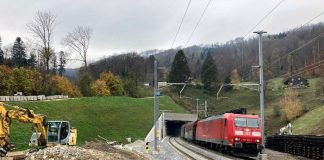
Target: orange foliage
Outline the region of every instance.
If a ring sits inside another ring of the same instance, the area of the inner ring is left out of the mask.
[[[100,74],[100,80],[104,81],[106,84],[106,85],[111,93],[113,95],[118,96],[123,94],[123,90],[121,80],[116,76],[115,76],[110,72],[104,72]]]
[[[92,95],[97,96],[110,96],[111,94],[105,82],[106,81],[99,80],[99,79],[95,81],[91,84],[90,88],[91,88]]]
[[[298,97],[298,91],[290,88],[289,88],[285,90],[284,94],[281,99],[280,102],[284,112],[284,114],[282,114],[282,120],[285,121],[290,121],[301,115],[303,110],[303,105],[301,101]]]
[[[49,89],[52,94],[59,94],[68,95],[72,97],[80,96],[80,93],[72,84],[67,78],[60,76],[53,75],[55,76],[50,76],[48,80],[48,85]]]

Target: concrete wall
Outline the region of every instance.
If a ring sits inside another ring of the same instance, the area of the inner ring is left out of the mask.
[[[166,135],[166,131],[165,122],[166,120],[171,121],[182,121],[187,122],[196,121],[198,118],[196,114],[192,114],[174,113],[165,113],[163,112],[158,119],[158,123],[157,130],[158,131],[157,135],[159,140],[163,139]],[[153,142],[154,140],[154,125],[147,135],[145,139],[146,142]]]
[[[51,100],[62,99],[66,99],[70,98],[68,96],[60,95],[44,96],[46,95],[38,95],[36,96],[0,96],[0,101],[4,102],[11,101],[30,101],[47,100]]]

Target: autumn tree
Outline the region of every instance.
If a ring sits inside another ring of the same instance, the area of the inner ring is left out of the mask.
[[[58,94],[69,95],[67,96],[73,97],[80,96],[80,93],[73,85],[68,79],[62,76],[53,75],[49,77],[47,81],[47,85],[48,93],[53,95]]]
[[[56,16],[50,12],[37,11],[35,18],[28,24],[28,28],[29,30],[36,39],[36,41],[40,47],[41,48],[41,52],[40,53],[44,60],[47,73],[49,73],[50,69],[50,59],[53,53],[52,51],[51,53],[52,46],[53,32],[55,28],[56,24]]]
[[[285,121],[290,121],[301,115],[303,110],[303,105],[301,101],[298,97],[298,91],[290,88],[289,88],[287,89],[286,89],[280,101],[284,114],[282,114],[282,120]]]
[[[12,89],[14,84],[14,80],[12,76],[12,70],[8,67],[4,65],[1,65],[0,68],[0,95],[11,95],[13,93]]]
[[[237,69],[236,68],[232,70],[230,78],[231,82],[231,84],[239,84],[240,82],[240,77]],[[237,87],[232,87],[235,88]]]
[[[23,92],[23,94],[27,95],[31,95],[33,88],[33,71],[32,71],[28,69],[20,68],[16,68],[14,69],[12,74],[14,81],[13,89],[14,93],[17,92]]]
[[[110,96],[111,94],[109,88],[107,86],[105,81],[99,79],[97,80],[92,83],[91,84],[90,89],[91,87],[92,95],[97,96]]]
[[[217,67],[211,55],[212,54],[208,54],[203,63],[201,71],[201,79],[204,85],[204,88],[208,90],[212,90],[215,89],[218,84],[218,72]]]
[[[123,95],[123,89],[121,80],[116,76],[114,75],[110,72],[104,72],[100,74],[100,80],[104,81],[106,84],[112,95],[117,96]]]
[[[177,83],[181,83],[186,82],[189,78],[191,73],[188,65],[187,59],[183,51],[184,50],[179,50],[175,56],[174,60],[172,64],[171,70],[169,76],[169,82]]]
[[[12,50],[12,60],[15,66],[22,67],[22,66],[26,66],[27,64],[26,53],[25,48],[26,48],[24,44],[24,43],[20,37],[17,37],[14,43]]]
[[[92,30],[90,27],[78,26],[73,31],[68,33],[64,39],[63,38],[62,43],[79,56],[79,58],[75,59],[83,62],[85,70],[87,70],[87,56],[90,40],[92,34]]]

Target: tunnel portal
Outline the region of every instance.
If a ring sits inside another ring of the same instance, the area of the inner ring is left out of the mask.
[[[181,126],[185,124],[186,123],[188,122],[185,121],[165,121],[166,132],[166,136],[176,137],[180,136],[181,130]]]

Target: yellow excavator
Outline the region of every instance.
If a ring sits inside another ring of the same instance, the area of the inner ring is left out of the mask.
[[[52,146],[59,144],[72,145],[76,145],[77,133],[77,128],[71,127],[69,121],[46,121],[46,116],[40,114],[36,114],[31,110],[23,108],[16,106],[12,106],[10,110],[6,110],[4,103],[0,102],[0,156],[2,157],[6,156],[7,152],[13,148],[13,144],[10,143],[10,126],[11,120],[17,120],[23,123],[32,123],[33,125],[34,132],[31,137],[29,145],[32,146],[45,146],[43,147]]]

